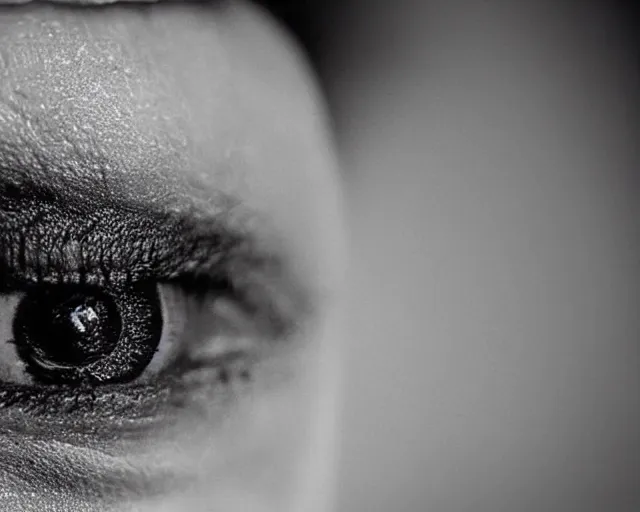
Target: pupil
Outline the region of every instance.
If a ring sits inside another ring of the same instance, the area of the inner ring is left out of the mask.
[[[72,289],[40,291],[28,294],[19,307],[17,318],[16,341],[24,347],[28,347],[31,357],[38,365],[46,367],[81,367],[107,356],[114,350],[119,340],[122,328],[120,315],[113,299],[106,294],[97,290],[80,291]]]

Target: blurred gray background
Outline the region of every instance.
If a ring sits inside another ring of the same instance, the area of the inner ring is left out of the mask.
[[[395,2],[357,1],[332,4],[308,2],[292,11],[316,59],[333,108],[344,167],[353,246],[349,286],[350,301],[339,512],[451,512],[636,512],[640,510],[640,165],[638,146],[638,47],[633,35],[637,11],[619,2],[404,0]]]

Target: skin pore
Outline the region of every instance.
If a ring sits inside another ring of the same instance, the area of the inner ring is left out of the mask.
[[[222,361],[178,384],[151,381],[138,386],[38,392],[2,385],[0,420],[0,510],[206,510],[245,511],[326,510],[331,493],[327,483],[331,462],[336,339],[333,319],[342,262],[342,237],[336,168],[322,102],[304,60],[280,28],[260,9],[240,1],[200,4],[130,5],[89,8],[38,4],[0,8],[0,218],[4,233],[19,233],[18,224],[10,223],[10,203],[34,218],[27,229],[39,229],[58,218],[67,219],[66,248],[81,230],[102,228],[101,243],[125,246],[121,235],[124,219],[156,245],[156,231],[168,233],[151,256],[172,250],[182,258],[179,272],[160,274],[161,265],[147,264],[145,278],[180,280],[194,272],[193,253],[175,248],[191,236],[200,238],[190,246],[220,249],[234,294],[198,325],[204,336],[223,340],[230,353],[245,345],[250,356]],[[203,256],[197,261],[210,273],[223,267]],[[226,243],[207,244],[235,236],[241,249]]]

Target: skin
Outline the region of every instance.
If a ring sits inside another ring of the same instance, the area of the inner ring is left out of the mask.
[[[0,466],[0,510],[115,510],[308,511],[330,509],[336,384],[337,316],[343,245],[336,166],[322,103],[309,70],[294,44],[263,11],[247,3],[198,5],[114,6],[98,10],[38,4],[0,9],[0,137],[4,162],[12,162],[11,178],[21,182],[45,183],[64,191],[62,200],[90,202],[97,189],[120,202],[207,219],[223,213],[228,224],[250,229],[260,248],[278,257],[286,271],[286,283],[273,292],[285,304],[303,296],[308,308],[297,320],[295,332],[255,370],[251,383],[214,392],[165,428],[160,417],[156,427],[137,437],[121,438],[122,424],[101,420],[96,440],[80,428],[73,435],[50,426],[25,432],[3,423],[0,446],[5,464]],[[94,475],[127,475],[130,492],[123,494],[107,485],[102,488],[105,499],[98,499],[81,481]]]

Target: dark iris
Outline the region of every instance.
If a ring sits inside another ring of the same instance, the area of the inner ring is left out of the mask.
[[[13,327],[18,354],[27,363],[27,369],[37,382],[59,384],[85,381],[96,384],[130,381],[139,376],[151,360],[157,348],[162,332],[162,321],[158,295],[155,284],[139,284],[115,291],[106,291],[96,287],[59,285],[36,287],[29,291],[18,306]]]
[[[53,289],[29,294],[21,303],[19,311],[20,320],[16,334],[18,341],[28,343],[32,353],[32,358],[38,360],[41,365],[53,368],[62,368],[83,366],[109,355],[117,344],[121,334],[122,326],[121,318],[114,300],[98,290],[87,293],[72,290],[59,290]]]

